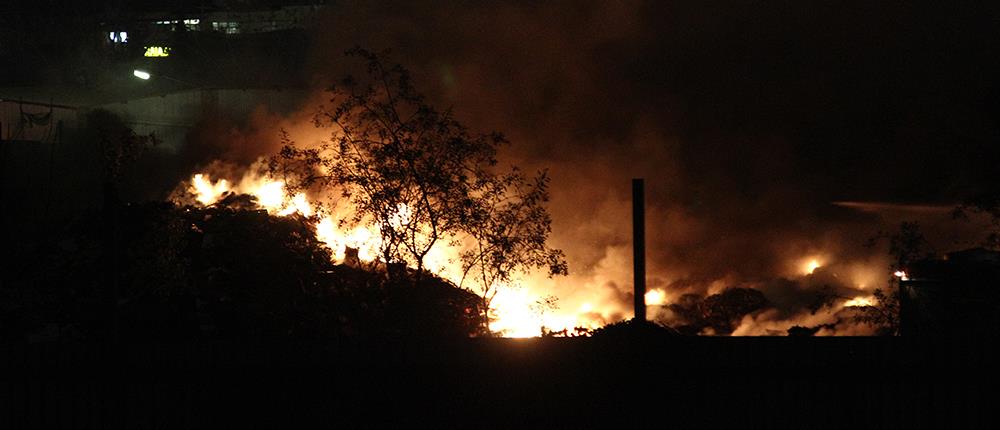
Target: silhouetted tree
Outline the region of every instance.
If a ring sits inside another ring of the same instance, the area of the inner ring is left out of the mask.
[[[436,244],[452,240],[467,226],[478,197],[484,193],[492,178],[487,170],[496,164],[496,148],[507,141],[498,133],[472,134],[452,116],[450,111],[440,112],[429,106],[412,86],[408,72],[399,65],[388,67],[372,52],[355,48],[347,53],[366,61],[366,75],[359,79],[348,77],[330,89],[332,108],[321,108],[315,117],[316,126],[333,128],[333,140],[316,148],[302,149],[289,140],[270,165],[294,187],[338,187],[356,211],[349,223],[366,223],[379,229],[382,239],[380,252],[386,264],[405,263],[414,265],[419,277],[423,269],[425,257]]]
[[[479,284],[483,308],[487,310],[499,284],[512,281],[517,272],[545,268],[550,276],[568,273],[563,253],[546,245],[551,229],[551,219],[544,205],[548,198],[548,176],[544,171],[530,178],[515,167],[507,172],[497,172],[496,150],[508,141],[499,133],[472,134],[450,114],[432,108],[413,87],[408,72],[400,66],[386,66],[376,54],[357,48],[347,53],[366,62],[366,73],[360,80],[350,76],[330,90],[333,108],[321,108],[315,118],[316,126],[333,128],[333,140],[311,148],[299,147],[285,135],[283,149],[270,162],[271,173],[284,179],[291,189],[337,189],[355,210],[347,224],[366,224],[378,229],[382,238],[380,253],[386,265],[413,264],[419,279],[424,269],[425,258],[435,245],[444,244],[461,247],[462,285],[468,279]]]
[[[870,324],[878,328],[878,333],[888,335],[898,335],[900,326],[899,315],[900,298],[899,279],[894,273],[898,271],[905,271],[909,264],[932,255],[929,243],[922,233],[918,224],[914,222],[902,222],[898,231],[892,234],[882,233],[872,239],[872,243],[882,239],[887,239],[889,244],[889,252],[892,259],[889,269],[890,275],[885,289],[877,288],[873,292],[876,302],[872,305],[860,307],[859,312],[855,317],[856,321]]]
[[[532,269],[546,269],[549,276],[566,275],[568,271],[563,252],[549,247],[546,243],[551,230],[551,218],[542,204],[548,200],[548,178],[544,172],[528,181],[517,168],[505,175],[489,178],[480,194],[473,201],[472,212],[462,229],[472,241],[461,254],[463,271],[462,282],[471,277],[479,286],[478,291],[482,297],[483,307],[488,310],[499,285],[511,282],[518,272],[526,272]],[[485,314],[483,320],[484,327],[489,325],[489,315]]]

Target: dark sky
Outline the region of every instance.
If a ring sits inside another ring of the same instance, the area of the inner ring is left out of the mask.
[[[436,68],[479,68],[457,86],[496,76],[501,82],[483,82],[500,90],[525,93],[525,98],[502,106],[519,120],[616,141],[634,130],[636,121],[645,118],[685,142],[677,153],[686,175],[707,187],[773,187],[795,181],[821,200],[870,200],[952,202],[994,178],[998,124],[998,7],[944,6],[923,8],[895,2],[679,2],[655,1],[617,4],[577,2],[523,2],[360,6],[344,1],[345,9],[332,11],[333,29],[323,51],[334,56],[332,46],[354,43],[386,45],[413,62]],[[454,102],[478,103],[457,95]]]

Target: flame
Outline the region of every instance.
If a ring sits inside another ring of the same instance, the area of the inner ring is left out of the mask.
[[[490,311],[492,319],[489,325],[491,331],[499,333],[507,337],[536,337],[542,335],[540,317],[537,312],[526,288],[517,288],[506,286],[499,286],[490,304]]]
[[[654,306],[663,305],[666,301],[666,294],[661,290],[657,289],[653,289],[645,293],[644,297],[646,305],[650,306]]]
[[[207,174],[195,174],[192,179],[191,184],[191,191],[197,201],[203,205],[210,205],[216,203],[221,196],[231,189],[228,182],[224,178],[213,184]]]
[[[268,181],[248,191],[255,196],[260,206],[268,210],[269,213],[277,211],[279,215],[283,213],[282,203],[284,202],[284,190],[283,192],[284,183],[280,181]]]
[[[901,271],[895,271],[893,275],[903,281],[905,281],[909,280],[907,273],[905,271],[899,270]]]
[[[193,175],[187,187],[188,192],[199,205],[208,206],[216,203],[228,192],[255,196],[258,205],[273,216],[288,216],[297,213],[315,220],[316,238],[331,249],[333,262],[340,264],[347,262],[347,248],[356,249],[359,262],[368,263],[380,261],[381,236],[377,226],[360,223],[345,223],[340,220],[352,219],[353,209],[342,205],[322,208],[311,201],[306,193],[289,194],[283,181],[275,179],[263,173],[262,164],[258,163],[250,168],[238,182],[225,179],[213,181],[209,173],[198,173]],[[542,297],[534,292],[542,289],[532,287],[526,279],[514,279],[508,284],[495,286],[496,293],[489,305],[490,330],[507,337],[537,337],[543,333],[543,328],[556,332],[564,330],[571,331],[578,327],[594,329],[603,325],[593,316],[602,317],[589,302],[575,311],[557,313],[540,305]],[[425,256],[424,265],[426,269],[456,285],[460,285],[462,271],[459,246],[441,240]],[[412,210],[402,203],[389,221],[394,227],[404,226],[411,222]],[[660,304],[665,301],[664,291],[652,290],[647,295],[647,303]]]
[[[851,299],[845,302],[844,305],[846,307],[854,307],[875,306],[876,301],[874,296],[870,296],[864,297],[860,296]]]
[[[805,275],[809,275],[813,274],[815,270],[821,267],[822,265],[818,259],[812,258],[807,261],[802,267],[802,269]]]

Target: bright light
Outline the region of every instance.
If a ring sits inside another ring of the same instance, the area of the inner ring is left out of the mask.
[[[901,280],[905,281],[909,279],[905,271],[898,271],[894,272],[894,276],[895,276]]]
[[[145,48],[144,57],[166,57],[170,55],[168,47],[156,46],[150,46]]]
[[[665,294],[662,290],[654,289],[646,292],[644,296],[646,305],[652,306],[656,306],[664,304],[666,298]]]
[[[856,297],[845,302],[844,307],[859,307],[874,306],[875,302],[874,297]]]
[[[804,274],[809,275],[814,273],[817,268],[821,267],[821,263],[816,259],[809,259],[802,267]]]
[[[124,32],[119,32],[119,41],[122,43],[126,43],[128,40],[128,36],[127,32],[122,31]]]
[[[138,78],[145,80],[149,80],[151,76],[148,72],[140,70],[133,70],[133,75]]]

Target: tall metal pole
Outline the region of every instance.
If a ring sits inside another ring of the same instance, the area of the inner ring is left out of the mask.
[[[635,320],[642,321],[646,320],[646,306],[644,297],[646,292],[645,257],[644,179],[635,177],[632,181],[633,219],[633,246],[634,276],[634,310]]]

